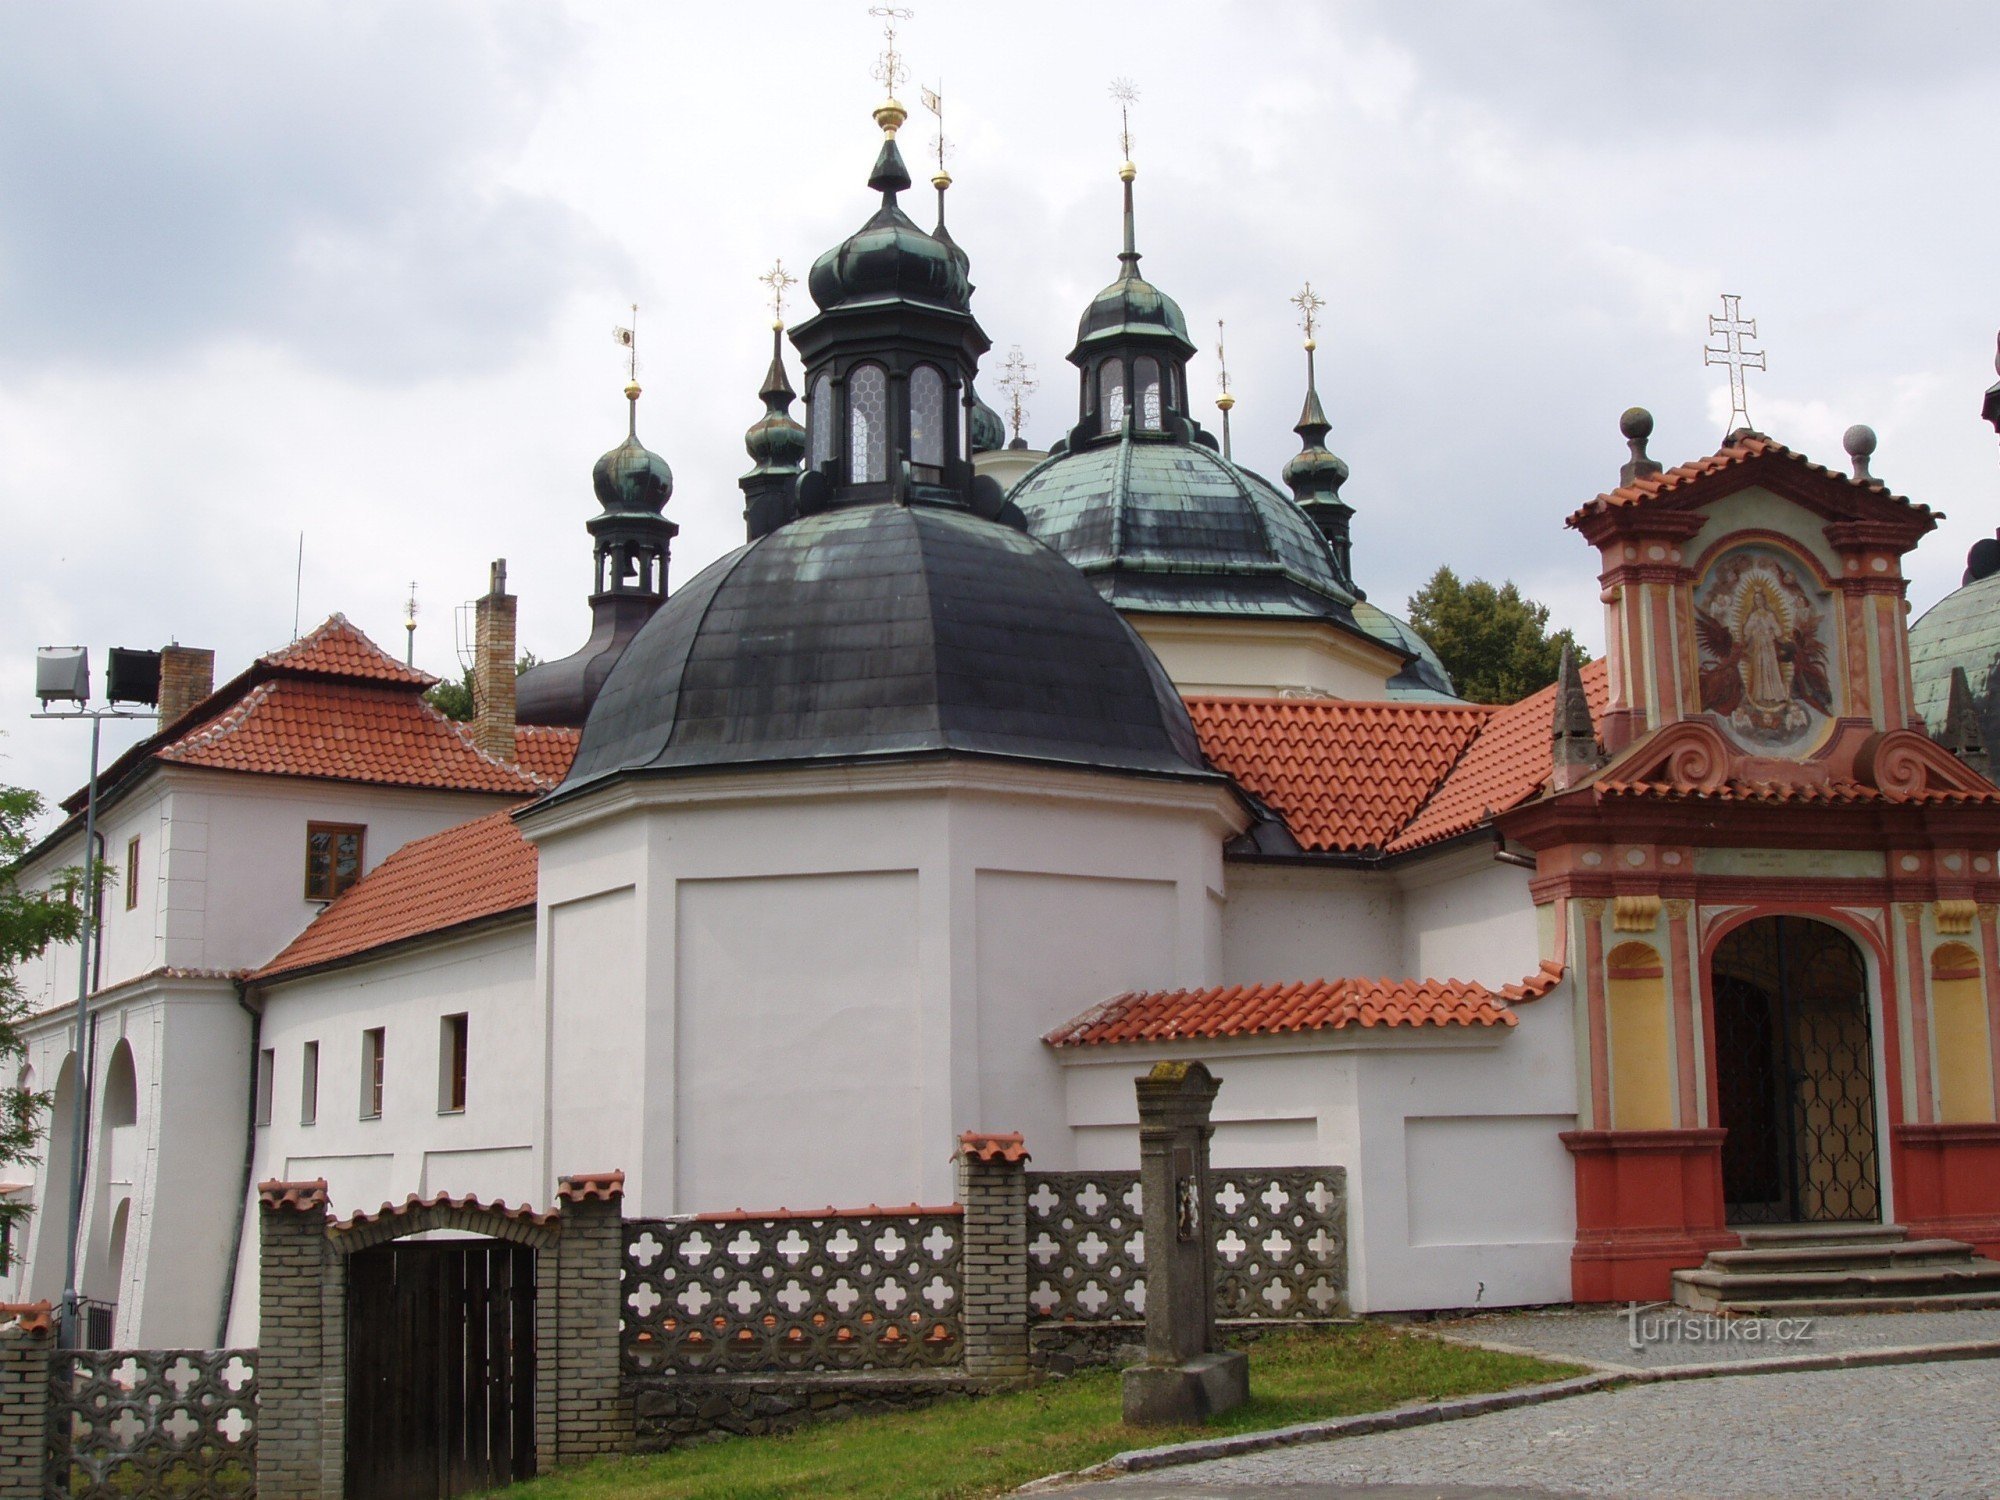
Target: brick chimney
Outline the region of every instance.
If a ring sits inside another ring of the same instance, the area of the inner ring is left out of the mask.
[[[214,692],[214,650],[184,647],[176,644],[162,648],[161,654],[158,724],[164,729],[183,717],[186,713]]]
[[[516,759],[516,598],[506,591],[506,562],[501,559],[492,562],[489,592],[476,602],[473,684],[475,710],[471,730],[474,743],[488,755],[510,763]]]

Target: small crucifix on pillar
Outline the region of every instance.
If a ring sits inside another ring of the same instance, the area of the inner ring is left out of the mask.
[[[1722,316],[1708,315],[1710,336],[1721,336],[1721,345],[1704,345],[1704,366],[1722,365],[1728,367],[1732,407],[1724,438],[1737,430],[1750,429],[1744,375],[1749,368],[1761,371],[1767,369],[1764,350],[1745,348],[1744,339],[1756,337],[1756,320],[1742,318],[1739,310],[1740,294],[1722,294],[1723,312]]]

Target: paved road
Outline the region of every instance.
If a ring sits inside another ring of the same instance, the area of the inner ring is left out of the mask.
[[[1883,1498],[2000,1496],[2000,1360],[1988,1360],[1674,1382],[1590,1395],[1438,1425],[1287,1448],[1079,1487],[1064,1494],[1114,1500],[1478,1500],[1546,1500],[1573,1496],[1719,1500],[1738,1497]]]

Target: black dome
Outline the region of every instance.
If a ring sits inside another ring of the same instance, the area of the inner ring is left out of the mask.
[[[621,657],[590,714],[565,790],[625,771],[958,752],[1175,776],[1208,775],[1186,708],[1151,652],[1081,574],[1050,549],[1007,526],[952,509],[871,504],[801,517],[719,560],[674,594]]]

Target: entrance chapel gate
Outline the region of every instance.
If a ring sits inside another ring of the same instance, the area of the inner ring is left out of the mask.
[[[1773,915],[1747,923],[1726,935],[1712,959],[1718,1117],[1727,1134],[1722,1147],[1723,1196],[1729,1224],[1874,1223],[1881,1219],[1879,1148],[1867,971],[1859,947],[1835,926],[1803,917]]]
[[[499,1487],[534,1474],[536,1251],[531,1246],[479,1238],[426,1241],[402,1240],[359,1251],[349,1258],[347,1282],[347,1378],[346,1493],[350,1500],[442,1500]]]

